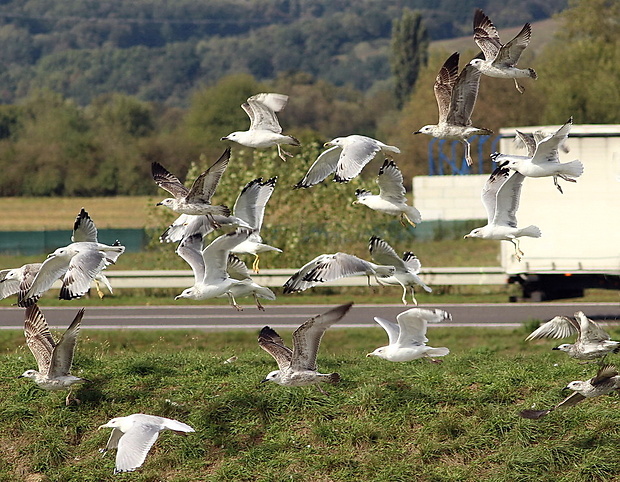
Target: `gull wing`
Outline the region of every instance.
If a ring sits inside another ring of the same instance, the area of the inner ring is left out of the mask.
[[[504,226],[517,227],[516,213],[518,209],[522,184],[524,176],[514,170],[509,175],[505,182],[499,188],[496,195],[496,201],[495,214],[492,223],[497,226]]]
[[[251,276],[249,271],[245,263],[239,258],[235,255],[229,252],[227,263],[227,269],[228,275],[232,278],[240,281],[245,280],[251,280]]]
[[[4,299],[18,292],[21,280],[17,277],[13,277],[7,278],[7,275],[12,272],[14,273],[18,270],[20,270],[20,267],[15,269],[6,269],[0,271],[0,299]]]
[[[189,191],[180,181],[176,176],[171,173],[160,164],[154,161],[151,165],[152,176],[157,185],[161,188],[169,192],[173,196],[178,199],[183,198],[187,195]]]
[[[205,267],[202,249],[202,234],[195,234],[186,237],[182,240],[177,248],[176,252],[182,259],[188,263],[192,270],[194,275],[194,284],[199,283],[203,281],[205,277]]]
[[[381,149],[380,145],[373,139],[368,137],[356,135],[352,135],[348,137],[340,155],[336,168],[335,177],[335,181],[340,182],[348,182],[359,174],[362,170],[375,156]]]
[[[523,51],[529,44],[531,37],[531,25],[527,22],[518,34],[510,41],[501,47],[493,62],[495,66],[511,67],[516,65]]]
[[[296,189],[303,188],[309,188],[323,181],[328,176],[336,171],[342,150],[340,146],[333,146],[320,154],[316,160],[311,166],[303,179],[294,186]]]
[[[521,417],[529,419],[538,419],[542,418],[548,414],[552,411],[562,407],[566,408],[567,407],[573,406],[585,399],[586,397],[577,392],[574,392],[557,405],[550,409],[542,410],[524,410],[518,413]]]
[[[450,108],[447,117],[447,122],[452,125],[467,126],[471,125],[471,118],[478,95],[481,71],[472,65],[468,63],[460,73],[452,90],[450,102]]]
[[[459,53],[455,52],[445,61],[436,78],[434,85],[434,92],[438,106],[439,116],[439,124],[445,123],[448,119],[448,115],[449,115],[453,89],[455,85],[459,74],[458,73]]]
[[[507,168],[497,167],[487,180],[482,190],[481,198],[484,207],[487,212],[488,224],[492,224],[496,210],[496,202],[497,192],[510,175],[510,170]]]
[[[22,290],[20,285],[20,291],[18,295],[18,306],[23,307],[36,303],[42,293],[50,289],[54,282],[64,276],[67,272],[69,268],[69,264],[66,258],[60,257],[50,254],[48,258],[43,262],[38,272],[35,276],[29,288]]]
[[[50,367],[51,357],[56,344],[50,332],[46,321],[38,306],[35,304],[26,308],[25,316],[24,331],[26,342],[37,363],[39,372],[47,376]]]
[[[283,289],[284,294],[303,291],[315,285],[315,282],[305,280],[306,276],[325,261],[336,255],[334,254],[323,254],[318,256],[304,265],[287,280],[283,286],[284,290]]]
[[[428,322],[437,323],[444,321],[453,319],[451,315],[443,310],[435,309],[430,310],[418,308],[412,308],[397,315],[397,320],[400,327],[400,334],[396,343],[401,346],[424,345],[428,340],[426,336]]]
[[[575,319],[579,324],[580,330],[580,334],[579,338],[581,342],[589,343],[590,342],[598,342],[608,340],[610,339],[609,334],[596,323],[588,318],[583,312],[580,311],[574,314]]]
[[[330,326],[339,321],[344,317],[354,303],[348,303],[332,309],[320,315],[311,318],[302,324],[293,334],[293,355],[291,361],[291,368],[297,370],[317,370],[317,366],[316,359],[321,340],[324,333]]]
[[[89,290],[94,277],[102,271],[108,264],[105,253],[95,250],[88,250],[79,253],[72,257],[69,263],[68,269],[65,274],[59,296],[59,299],[69,300],[82,296]]]
[[[195,180],[186,196],[188,201],[196,201],[210,203],[213,195],[228,165],[230,158],[231,148],[228,146],[218,160],[205,171]]]
[[[260,331],[258,339],[259,346],[273,357],[276,361],[280,370],[287,368],[291,365],[291,360],[293,355],[293,351],[287,347],[285,345],[282,339],[275,330],[271,329],[269,326],[265,326]]]
[[[527,156],[531,158],[534,154],[536,149],[537,143],[535,136],[532,134],[527,134],[522,132],[518,130],[515,130],[516,134],[515,139],[515,144],[519,147],[525,147],[527,151]]]
[[[52,353],[48,376],[53,377],[61,376],[69,374],[71,367],[80,327],[80,324],[84,314],[84,308],[81,308],[70,325],[60,339]]]
[[[275,188],[277,177],[273,177],[265,182],[260,178],[255,179],[247,184],[242,190],[237,199],[233,208],[233,212],[235,216],[243,220],[259,232],[262,226],[266,204],[269,200]]]
[[[134,424],[131,429],[124,433],[118,441],[117,453],[115,464],[115,473],[127,472],[132,471],[141,466],[144,462],[149,450],[158,438],[160,430],[157,426],[146,424]]]
[[[393,160],[385,159],[383,164],[379,171],[376,181],[379,187],[379,196],[384,199],[398,203],[407,203],[406,194],[402,173]]]
[[[618,375],[617,370],[615,366],[610,364],[607,364],[600,367],[596,375],[590,381],[591,384],[596,387],[603,384],[612,378]]]
[[[353,255],[339,252],[333,255],[327,255],[310,271],[306,275],[303,279],[308,282],[319,283],[335,280],[344,277],[373,273],[375,271],[372,264]]]
[[[286,105],[288,100],[288,96],[282,94],[268,93],[261,93],[247,99],[246,103],[241,106],[248,115],[250,119],[250,130],[267,130],[279,134],[283,131],[275,113],[281,111]]]
[[[220,236],[210,243],[202,252],[205,269],[204,283],[209,284],[228,278],[229,276],[226,270],[229,251],[247,238],[251,231],[247,229],[238,229],[231,233]]]
[[[97,228],[87,212],[82,208],[77,217],[74,223],[73,233],[71,239],[72,242],[97,242]]]
[[[580,331],[580,327],[578,322],[570,318],[563,316],[556,316],[540,326],[529,335],[525,340],[530,340],[544,338],[552,338],[557,339],[566,338]]]
[[[369,243],[369,250],[373,259],[377,264],[390,266],[394,266],[397,271],[408,271],[404,261],[386,241],[376,236],[371,236]]]
[[[391,346],[396,343],[398,339],[400,332],[400,326],[396,323],[380,317],[374,317],[374,321],[378,323],[386,332],[388,336],[388,341]]]
[[[404,253],[402,258],[405,264],[408,271],[414,274],[418,274],[421,269],[421,262],[413,252],[408,251]]]
[[[531,161],[534,164],[546,164],[550,162],[555,163],[559,162],[558,148],[563,145],[569,134],[572,126],[572,117],[553,134],[546,137],[537,144],[536,149]]]
[[[500,37],[494,25],[486,14],[481,9],[477,8],[475,11],[473,23],[474,40],[475,42],[483,53],[486,60],[490,60],[495,59],[502,45],[500,41]]]

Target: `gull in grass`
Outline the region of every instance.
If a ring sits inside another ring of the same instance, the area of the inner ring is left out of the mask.
[[[202,300],[217,297],[224,295],[228,296],[231,305],[238,310],[243,310],[236,302],[231,290],[232,286],[241,283],[241,281],[231,278],[226,270],[229,251],[249,236],[250,230],[239,228],[235,232],[219,236],[205,248],[201,249],[201,238],[199,234],[189,237],[182,241],[177,249],[177,254],[187,262],[193,270],[194,278],[194,285],[175,297],[175,300],[184,298],[196,300]]]
[[[474,229],[463,238],[476,238],[502,240],[510,241],[514,245],[516,258],[520,261],[524,253],[520,250],[518,238],[524,236],[537,238],[541,236],[541,232],[539,228],[533,225],[523,228],[517,228],[516,212],[518,208],[521,189],[524,176],[517,172],[512,172],[506,167],[499,167],[495,169],[486,182],[482,192],[482,202],[487,212],[488,222],[486,226]]]
[[[542,325],[531,333],[525,340],[531,340],[543,338],[550,338],[557,339],[566,338],[577,333],[577,338],[574,344],[564,343],[552,349],[566,352],[570,357],[580,360],[589,360],[600,358],[604,359],[609,353],[616,353],[620,352],[620,342],[611,340],[610,335],[595,322],[587,317],[581,310],[574,314],[574,318],[570,318],[565,316],[557,316]]]
[[[495,154],[492,156],[493,160],[527,177],[548,177],[552,176],[554,184],[558,190],[562,193],[562,189],[558,183],[558,178],[571,182],[576,182],[575,178],[579,177],[583,174],[584,168],[583,164],[579,160],[575,160],[565,163],[560,163],[558,150],[563,146],[567,139],[572,125],[572,117],[553,134],[547,136],[537,141],[533,154],[528,153],[528,156],[521,156],[502,154]]]
[[[402,173],[393,160],[386,159],[379,171],[376,181],[379,187],[379,195],[374,195],[369,191],[358,188],[355,192],[357,199],[353,204],[362,204],[376,211],[395,216],[399,216],[400,223],[404,226],[406,221],[414,227],[422,220],[420,213],[416,208],[407,204],[406,192],[403,179]]]
[[[298,386],[315,385],[323,394],[327,394],[318,384],[323,381],[334,384],[340,381],[340,375],[336,373],[325,374],[319,373],[316,360],[321,340],[326,330],[335,323],[341,320],[350,309],[353,303],[348,303],[332,309],[320,315],[311,318],[298,327],[293,334],[293,349],[286,347],[281,337],[272,329],[268,326],[262,328],[258,337],[259,346],[268,353],[276,360],[279,370],[271,371],[262,382],[272,382],[285,386]]]
[[[174,175],[157,162],[152,162],[152,176],[156,184],[161,188],[169,192],[173,197],[164,199],[156,204],[168,207],[173,211],[180,214],[199,215],[205,215],[209,216],[218,215],[227,216],[231,214],[228,206],[211,204],[211,200],[223,174],[227,168],[230,157],[230,148],[227,148],[216,162],[196,178],[189,189]]]
[[[400,153],[399,148],[385,144],[372,138],[360,135],[350,135],[346,137],[339,137],[325,143],[324,146],[330,148],[319,155],[302,180],[297,183],[293,188],[309,188],[321,182],[330,174],[335,173],[334,182],[347,182],[359,175],[363,168],[380,153],[388,157],[392,153]]]
[[[85,379],[71,375],[70,373],[81,322],[84,314],[84,308],[80,309],[72,322],[57,343],[49,331],[48,325],[37,304],[26,307],[24,330],[27,345],[32,353],[38,365],[38,370],[31,369],[24,372],[19,378],[28,378],[32,380],[40,387],[46,390],[59,390],[70,389],[66,399],[66,405],[70,404],[71,387],[75,384],[90,381]]]
[[[591,379],[584,381],[576,380],[569,383],[563,390],[573,390],[573,393],[564,400],[552,408],[543,410],[536,410],[530,409],[521,411],[519,415],[524,418],[531,419],[540,419],[557,409],[573,406],[586,399],[608,394],[620,389],[620,377],[615,366],[611,365],[603,365],[599,369],[596,375]]]
[[[406,305],[407,288],[411,288],[411,294],[412,302],[417,306],[417,301],[414,295],[414,286],[418,285],[423,288],[426,292],[432,292],[432,289],[422,281],[418,274],[421,268],[421,264],[419,260],[412,252],[408,251],[404,253],[401,259],[392,247],[384,240],[376,236],[371,236],[369,243],[369,250],[372,258],[378,265],[394,266],[394,273],[390,276],[378,276],[378,280],[381,284],[388,285],[400,285],[403,289],[402,302]]]
[[[93,281],[102,280],[110,290],[110,284],[101,272],[108,266],[115,263],[120,255],[125,251],[125,247],[117,241],[111,246],[98,242],[96,226],[86,211],[82,207],[75,221],[71,239],[72,243],[65,247],[59,248],[49,255],[40,267],[27,291],[18,293],[18,306],[25,307],[35,304],[42,294],[51,288],[56,279],[62,278],[62,285],[60,290],[59,299],[69,300],[81,297],[89,290]],[[103,296],[97,285],[98,295]]]
[[[434,90],[439,112],[438,124],[424,126],[412,134],[426,134],[436,138],[451,140],[457,140],[464,145],[466,162],[470,167],[473,163],[471,156],[471,149],[468,138],[474,135],[491,135],[492,131],[485,128],[473,127],[471,119],[478,93],[481,71],[469,64],[458,74],[459,53],[455,52],[445,61],[436,78],[434,85]]]
[[[219,139],[233,141],[244,146],[254,148],[265,148],[277,146],[279,157],[286,162],[286,156],[292,157],[292,155],[281,148],[281,144],[296,146],[301,146],[300,142],[292,136],[282,134],[282,129],[277,118],[276,113],[282,111],[288,102],[288,95],[273,93],[260,93],[249,98],[241,106],[250,119],[250,126],[248,131],[237,131]]]
[[[254,256],[254,260],[252,268],[255,273],[259,272],[260,253],[272,251],[278,252],[282,252],[282,250],[264,243],[260,234],[264,217],[265,208],[275,188],[277,177],[274,177],[264,182],[262,178],[258,178],[251,181],[243,188],[237,199],[233,208],[233,215],[244,221],[252,227],[252,231],[249,237],[230,251],[235,254],[249,254]]]
[[[445,347],[434,348],[426,345],[428,341],[426,335],[428,323],[436,323],[453,319],[449,313],[439,309],[430,309],[412,308],[397,315],[397,323],[378,317],[373,318],[387,333],[389,345],[378,348],[365,356],[370,357],[377,357],[394,362],[402,362],[425,358],[435,363],[440,362],[432,357],[446,356],[450,353],[449,349]]]
[[[480,58],[474,59],[469,63],[489,77],[504,78],[512,78],[518,91],[522,94],[525,90],[517,83],[517,78],[528,78],[537,79],[537,75],[533,68],[521,69],[515,67],[525,49],[529,44],[531,36],[531,25],[527,22],[518,34],[506,44],[502,44],[497,30],[489,18],[478,7],[475,11],[473,24],[474,40],[484,55],[484,60]]]
[[[368,277],[368,284],[370,287],[370,277],[373,275],[378,283],[382,284],[381,278],[387,278],[394,275],[395,271],[394,266],[382,266],[369,262],[350,254],[339,252],[333,254],[323,254],[318,256],[303,266],[285,282],[283,292],[285,294],[299,292],[315,286],[321,283],[327,282],[350,276],[365,275]]]
[[[98,428],[113,428],[105,448],[99,450],[104,454],[111,449],[117,449],[114,474],[133,471],[142,466],[150,449],[158,438],[160,432],[164,430],[170,430],[182,435],[196,431],[191,426],[176,420],[157,416],[138,413],[127,416],[114,418]]]

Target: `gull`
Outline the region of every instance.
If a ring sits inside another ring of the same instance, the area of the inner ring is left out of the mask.
[[[554,184],[561,194],[563,192],[558,183],[558,178],[571,182],[576,182],[575,178],[579,177],[583,174],[584,168],[583,164],[579,160],[575,160],[565,163],[560,163],[559,158],[558,149],[564,145],[569,134],[572,124],[572,117],[553,134],[544,137],[537,142],[533,153],[526,156],[509,155],[496,153],[492,156],[494,161],[514,170],[527,177],[553,177]]]
[[[254,260],[252,268],[255,273],[259,272],[260,253],[271,251],[282,252],[282,250],[264,243],[260,234],[263,221],[265,208],[275,188],[277,177],[274,177],[264,182],[262,178],[258,178],[251,181],[243,188],[237,199],[233,208],[233,215],[244,221],[252,227],[252,231],[249,237],[244,241],[232,249],[231,252],[237,254],[250,254],[254,256]]]
[[[557,316],[543,324],[529,335],[525,340],[530,340],[544,338],[552,338],[556,339],[565,338],[575,333],[578,335],[574,344],[564,343],[552,349],[566,352],[570,357],[581,360],[590,360],[603,357],[612,352],[616,353],[620,352],[620,342],[611,340],[610,335],[595,322],[588,318],[581,310],[574,314],[574,319],[563,316]]]
[[[42,264],[43,263],[29,263],[17,268],[0,270],[0,299],[4,299],[17,293],[20,291],[27,291],[31,285]]]
[[[257,284],[251,277],[248,269],[243,261],[233,254],[228,254],[227,271],[230,277],[241,282],[231,286],[230,290],[235,299],[238,299],[247,296],[253,296],[257,307],[261,312],[266,310],[260,302],[259,298],[270,300],[276,300],[276,295],[268,288]]]
[[[109,282],[100,272],[109,265],[115,263],[120,255],[125,251],[125,247],[117,241],[111,246],[98,242],[96,226],[86,211],[82,208],[75,221],[71,239],[72,243],[65,247],[59,248],[49,255],[43,263],[35,276],[29,289],[18,297],[18,306],[26,307],[36,303],[42,294],[51,288],[56,279],[62,278],[62,286],[60,290],[59,299],[69,300],[80,297],[88,291],[92,282],[97,279],[102,280],[109,289]],[[97,286],[97,290],[102,297],[102,294]]]
[[[519,69],[516,65],[523,51],[529,45],[531,34],[531,25],[527,22],[518,34],[506,44],[501,44],[499,35],[494,25],[481,9],[476,8],[473,22],[474,40],[484,55],[484,60],[479,58],[474,59],[469,63],[487,76],[499,78],[512,78],[518,91],[522,94],[524,89],[517,83],[517,78],[528,78],[537,79],[537,75],[533,68]]]
[[[474,229],[463,238],[476,238],[502,240],[510,241],[514,245],[516,258],[520,261],[524,253],[519,248],[518,238],[524,236],[537,238],[541,236],[541,232],[539,228],[533,225],[523,228],[517,228],[516,212],[518,208],[520,193],[524,176],[517,172],[511,172],[508,168],[500,166],[493,171],[482,190],[482,202],[487,212],[488,222],[486,226]]]
[[[350,254],[339,252],[333,254],[323,254],[316,257],[301,268],[285,282],[283,293],[285,294],[303,291],[318,284],[346,277],[360,275],[366,275],[368,278],[368,284],[370,287],[370,276],[373,275],[378,283],[382,284],[379,278],[382,277],[386,278],[394,275],[395,270],[394,266],[382,266],[369,262]]]
[[[297,183],[293,188],[308,188],[321,182],[330,174],[335,173],[334,182],[347,182],[359,175],[363,168],[380,153],[387,156],[391,153],[400,153],[399,148],[385,144],[375,139],[360,135],[350,135],[346,137],[337,137],[323,144],[330,149],[323,152],[312,165],[302,180]]]
[[[46,390],[58,390],[69,389],[69,393],[66,398],[66,405],[70,404],[70,390],[72,385],[89,381],[83,378],[72,376],[70,372],[81,321],[84,314],[84,308],[80,309],[74,319],[58,342],[56,343],[50,332],[46,321],[38,306],[34,304],[26,308],[24,331],[26,342],[38,365],[38,370],[31,369],[24,372],[20,377],[32,379],[38,386]]]
[[[552,408],[544,410],[524,410],[519,413],[520,417],[531,419],[539,419],[559,408],[573,406],[586,399],[604,395],[620,389],[620,377],[614,365],[603,365],[599,369],[596,375],[591,379],[584,381],[577,380],[569,383],[563,390],[573,390],[574,392],[564,400]]]
[[[405,227],[405,221],[415,227],[422,219],[420,213],[415,207],[407,205],[406,191],[404,185],[402,173],[393,160],[386,159],[379,171],[376,181],[379,186],[379,195],[374,195],[369,191],[358,188],[355,192],[357,199],[353,204],[361,204],[379,212],[385,213],[390,215],[399,216],[400,223]]]
[[[276,113],[284,109],[288,101],[288,95],[273,93],[260,93],[249,98],[241,106],[250,119],[250,126],[248,131],[237,131],[219,139],[233,141],[244,146],[254,148],[267,148],[276,145],[278,150],[279,157],[286,162],[286,156],[292,157],[292,155],[281,148],[280,144],[285,144],[295,146],[301,146],[300,142],[292,136],[282,134],[282,129],[277,118]]]
[[[421,264],[418,258],[410,251],[404,253],[401,259],[392,247],[382,239],[375,236],[371,236],[369,244],[369,250],[372,257],[375,262],[381,265],[394,266],[394,271],[393,275],[386,277],[380,275],[378,280],[383,284],[392,285],[400,285],[403,289],[402,302],[406,305],[407,286],[411,288],[411,295],[413,303],[417,306],[417,301],[414,295],[414,286],[418,285],[428,292],[432,292],[432,289],[423,282],[418,275],[421,268]]]
[[[270,381],[285,386],[297,386],[316,385],[321,393],[326,394],[318,384],[322,381],[335,384],[341,380],[338,373],[325,374],[319,373],[316,360],[319,347],[324,332],[332,325],[342,319],[354,303],[348,303],[332,309],[320,315],[310,318],[297,328],[293,334],[293,350],[286,347],[281,337],[269,326],[265,326],[260,332],[258,339],[259,346],[270,354],[277,362],[279,369],[269,373],[262,382]]]
[[[229,233],[234,231],[240,227],[254,229],[248,223],[235,216],[212,215],[208,216],[204,215],[196,215],[182,214],[158,237],[161,243],[180,242],[186,237],[198,234],[204,237],[217,229],[221,229],[225,233]]]
[[[201,242],[201,235],[195,235],[182,241],[177,249],[177,254],[183,258],[192,268],[194,276],[194,285],[175,297],[175,300],[186,298],[196,300],[200,300],[217,297],[224,295],[228,296],[231,305],[238,310],[243,310],[236,302],[231,290],[232,286],[241,282],[230,277],[226,270],[228,255],[231,249],[249,236],[250,231],[246,229],[239,229],[232,233],[219,236],[201,251],[200,247],[196,248],[196,244]]]
[[[461,141],[465,148],[465,158],[470,167],[473,163],[470,152],[471,148],[467,139],[474,135],[492,135],[492,130],[472,126],[471,117],[477,97],[481,72],[470,63],[458,74],[459,53],[455,51],[445,62],[439,72],[434,84],[434,90],[439,112],[438,125],[425,125],[413,134],[426,134],[436,138]]]
[[[196,178],[189,189],[182,184],[178,178],[167,170],[160,163],[152,162],[152,176],[156,184],[161,188],[169,192],[173,197],[164,199],[156,204],[168,207],[176,213],[194,215],[218,215],[227,216],[231,213],[226,205],[212,205],[211,200],[223,174],[227,168],[230,157],[230,148],[227,148],[217,161],[210,167]]]
[[[196,432],[191,426],[176,420],[157,416],[138,413],[127,416],[114,418],[98,428],[113,428],[105,448],[100,450],[104,455],[108,449],[117,449],[114,474],[133,471],[142,466],[150,449],[158,438],[160,432],[167,429],[182,434]]]
[[[429,309],[412,308],[397,315],[397,323],[378,317],[373,318],[388,334],[389,345],[378,348],[365,356],[369,357],[374,356],[393,362],[403,362],[427,357],[432,362],[439,362],[439,360],[434,360],[433,357],[449,355],[449,349],[445,347],[434,348],[426,345],[427,340],[426,335],[428,323],[436,323],[452,319],[451,314],[439,309]]]

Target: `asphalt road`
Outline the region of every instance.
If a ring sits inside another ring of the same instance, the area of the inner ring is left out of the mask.
[[[186,306],[180,305],[168,306],[87,307],[82,323],[82,329],[194,329],[217,330],[257,330],[266,325],[276,328],[294,328],[310,317],[325,311],[335,305],[267,305],[264,313],[253,307],[247,307],[241,313],[229,306]],[[504,327],[510,328],[519,326],[530,319],[548,320],[557,315],[571,316],[579,309],[592,319],[605,322],[620,322],[620,303],[507,303],[503,304],[450,304],[424,305],[423,308],[441,308],[452,314],[453,320],[449,323],[442,323],[441,326]],[[384,305],[354,305],[351,311],[337,327],[367,327],[376,326],[372,317],[377,316],[395,320],[397,314],[411,307],[398,304]],[[80,307],[79,301],[63,307],[41,307],[50,327],[62,329],[66,328]],[[24,309],[16,307],[2,307],[0,311],[0,329],[23,329]]]

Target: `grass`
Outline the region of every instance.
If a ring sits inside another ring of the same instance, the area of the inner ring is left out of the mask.
[[[555,341],[524,342],[526,330],[432,328],[429,334],[432,346],[447,346],[452,350],[440,365],[421,360],[397,364],[363,356],[386,341],[385,332],[379,329],[332,329],[325,335],[318,361],[323,372],[338,371],[344,380],[338,385],[325,387],[331,396],[323,396],[314,388],[290,388],[258,383],[276,364],[257,346],[255,333],[243,332],[83,331],[77,349],[74,372],[93,381],[74,393],[83,403],[65,408],[64,394],[46,392],[14,376],[33,366],[34,360],[24,345],[21,332],[0,332],[0,388],[4,396],[0,414],[0,480],[102,481],[119,479],[112,476],[114,453],[101,457],[97,450],[105,445],[110,430],[95,430],[113,416],[142,412],[176,418],[192,425],[197,432],[184,437],[164,432],[139,471],[122,477],[134,481],[411,481],[553,481],[614,480],[620,477],[617,448],[620,443],[620,415],[617,396],[600,397],[551,414],[540,422],[518,418],[517,412],[532,405],[548,408],[564,398],[560,390],[569,380],[590,378],[597,369],[592,365],[582,365],[551,349]],[[230,365],[222,363],[234,354],[239,359]],[[290,333],[282,332],[283,338],[290,341]]]

